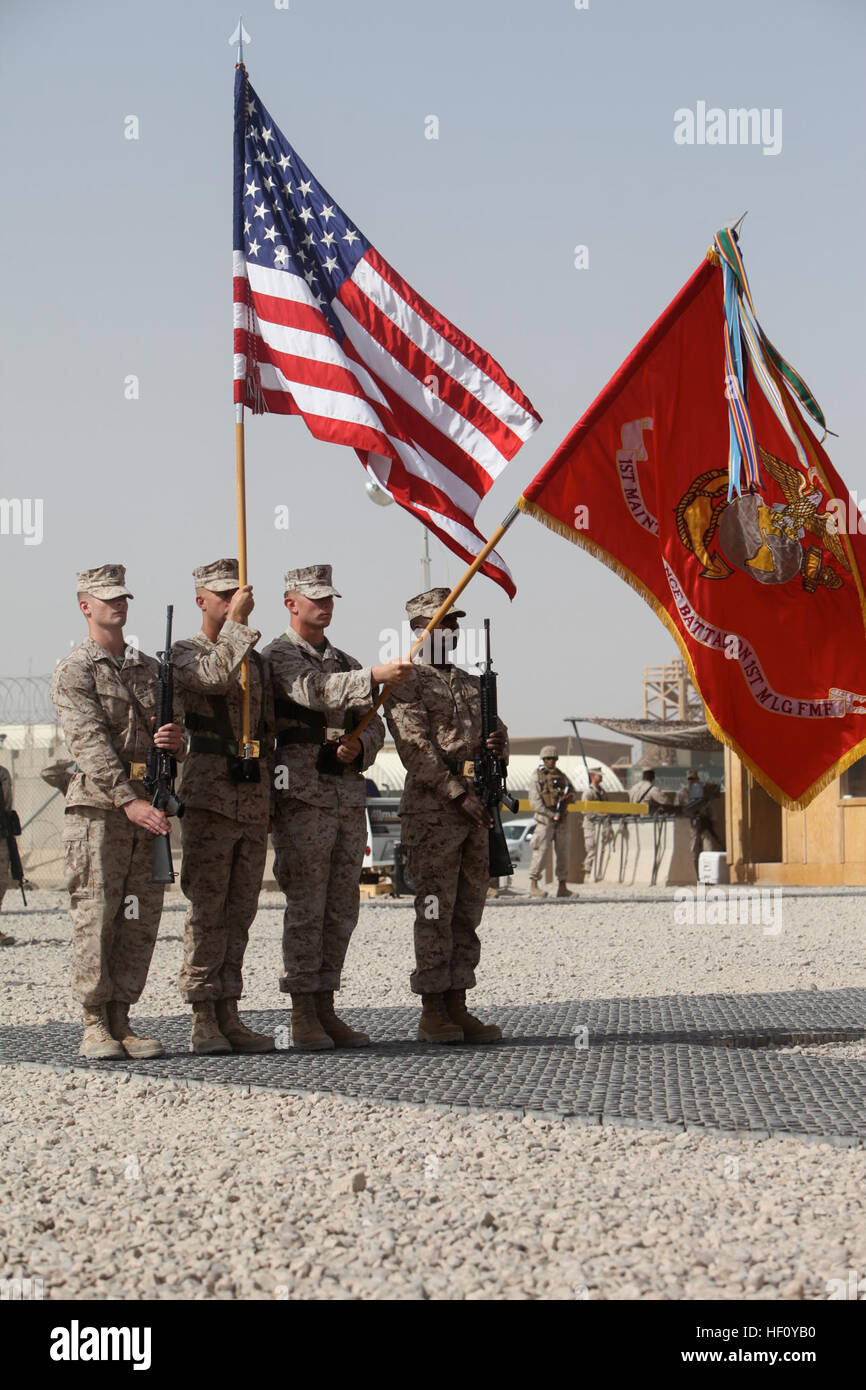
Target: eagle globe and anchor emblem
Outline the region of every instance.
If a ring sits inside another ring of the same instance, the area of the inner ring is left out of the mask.
[[[850,572],[850,565],[836,527],[836,517],[820,509],[824,497],[814,468],[807,475],[758,446],[762,467],[780,488],[786,502],[769,504],[755,490],[728,500],[728,470],[710,470],[696,477],[676,507],[676,523],[680,540],[702,565],[702,578],[726,579],[737,569],[762,584],[786,584],[800,574],[803,590],[814,594],[820,585],[832,590],[842,587],[843,577],[825,557],[825,550],[842,569]]]

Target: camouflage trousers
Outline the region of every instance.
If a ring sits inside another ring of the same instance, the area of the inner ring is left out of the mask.
[[[567,878],[567,843],[568,831],[566,814],[563,814],[559,822],[555,824],[552,820],[544,822],[537,821],[535,830],[532,837],[532,858],[530,868],[530,879],[537,879],[541,876],[547,852],[552,840],[554,845],[555,857],[555,877],[562,882]]]
[[[360,900],[359,885],[367,834],[364,806],[335,809],[315,807],[294,798],[279,801],[272,832],[275,855],[275,875],[286,900],[282,943],[283,971],[279,984],[282,992],[303,993],[340,989],[342,965],[358,918]]]
[[[152,834],[132,824],[121,809],[103,810],[82,806],[65,812],[63,836],[72,922],[73,997],[83,1005],[98,1005],[116,1000],[135,1004],[144,989],[162,912],[164,885],[151,883]]]
[[[419,994],[438,993],[451,989],[467,989],[475,986],[475,969],[482,953],[477,931],[483,911],[490,879],[488,829],[476,826],[456,810],[402,817],[402,838],[408,852],[409,866],[415,889],[415,910],[414,941],[416,968],[409,979],[412,991]]]
[[[180,887],[190,903],[185,920],[183,962],[179,983],[185,1002],[228,998],[239,999],[242,994],[242,966],[251,926],[256,916],[267,854],[267,822],[246,824],[209,810],[187,808],[181,821],[183,854]]]
[[[584,865],[584,881],[590,881],[594,873],[598,840],[601,827],[600,822],[584,814],[583,819],[583,830],[585,850]]]
[[[10,866],[8,849],[5,840],[0,840],[0,908],[2,908],[3,899],[6,893],[13,885],[10,872]]]

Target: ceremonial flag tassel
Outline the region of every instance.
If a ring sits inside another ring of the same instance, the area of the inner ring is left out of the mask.
[[[847,528],[849,493],[798,406],[823,428],[825,418],[805,383],[760,330],[736,238],[727,230],[716,234],[711,251],[518,500],[519,507],[591,552],[635,588],[663,621],[682,650],[714,734],[734,750],[770,794],[789,807],[800,808],[866,752],[866,603],[861,575],[866,564],[866,538]],[[747,487],[732,485],[735,440],[745,462]]]
[[[234,222],[235,402],[257,413],[300,414],[314,437],[354,448],[371,479],[469,564],[486,546],[474,520],[482,497],[541,421],[528,399],[493,358],[431,306],[393,269],[321,185],[266,111],[242,64],[236,69]],[[505,562],[493,549],[480,568],[512,597],[516,589]]]

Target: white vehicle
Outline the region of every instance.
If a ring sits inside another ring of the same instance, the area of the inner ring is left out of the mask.
[[[532,836],[535,829],[535,822],[534,817],[518,817],[503,823],[503,828],[511,860],[515,867],[530,856]]]

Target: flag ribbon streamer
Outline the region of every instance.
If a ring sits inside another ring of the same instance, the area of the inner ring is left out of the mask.
[[[802,407],[826,433],[827,428],[823,412],[803,379],[767,339],[757,320],[753,298],[735,233],[726,227],[714,234],[712,251],[718,256],[722,268],[725,312],[724,332],[726,392],[729,404],[729,470],[728,501],[736,493],[741,496],[744,470],[747,489],[760,488],[761,479],[757,448],[745,390],[743,348],[751,366],[755,380],[792,443],[803,468],[808,472],[810,464],[779,391],[780,375]]]

